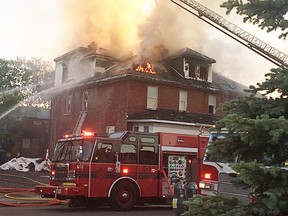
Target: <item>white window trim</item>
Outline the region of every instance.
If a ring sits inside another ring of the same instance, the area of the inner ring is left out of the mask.
[[[180,90],[179,93],[179,111],[187,111],[187,101],[188,95],[187,91]]]
[[[158,87],[152,86],[148,86],[147,91],[147,109],[156,110],[158,106]]]
[[[216,96],[212,95],[209,95],[208,98],[208,107],[211,106],[213,106],[213,114],[215,114],[216,108]]]

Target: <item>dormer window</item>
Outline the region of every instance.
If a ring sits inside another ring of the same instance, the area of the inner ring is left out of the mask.
[[[187,79],[194,79],[207,81],[208,79],[210,66],[203,63],[198,63],[194,60],[190,60],[186,58],[183,58],[183,69],[184,77]]]
[[[175,55],[168,58],[167,59],[167,66],[178,75],[182,78],[203,81],[212,82],[212,64],[216,62],[215,60],[204,55],[196,51],[187,48],[184,49],[179,51],[175,53]]]

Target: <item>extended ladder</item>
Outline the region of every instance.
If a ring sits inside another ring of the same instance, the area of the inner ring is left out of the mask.
[[[280,51],[261,40],[230,22],[226,20],[220,15],[216,13],[199,3],[194,0],[171,0],[172,2],[206,22],[229,36],[252,50],[280,67],[283,64],[288,64],[288,56],[284,53]],[[193,11],[192,9],[197,10],[198,14]]]
[[[74,135],[79,135],[81,134],[81,130],[87,114],[87,111],[81,111],[79,115],[75,126],[73,132]]]

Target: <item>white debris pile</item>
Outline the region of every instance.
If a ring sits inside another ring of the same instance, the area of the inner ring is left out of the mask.
[[[48,161],[44,160],[41,158],[30,158],[21,157],[17,158],[13,158],[9,161],[5,163],[0,166],[0,170],[15,170],[24,172],[31,171],[50,171],[49,166],[49,159]]]

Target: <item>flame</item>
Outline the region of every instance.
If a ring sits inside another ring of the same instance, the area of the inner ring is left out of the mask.
[[[157,74],[156,73],[153,69],[152,64],[147,61],[146,64],[147,65],[142,66],[144,65],[139,64],[135,69],[136,71],[141,72],[153,74]]]

